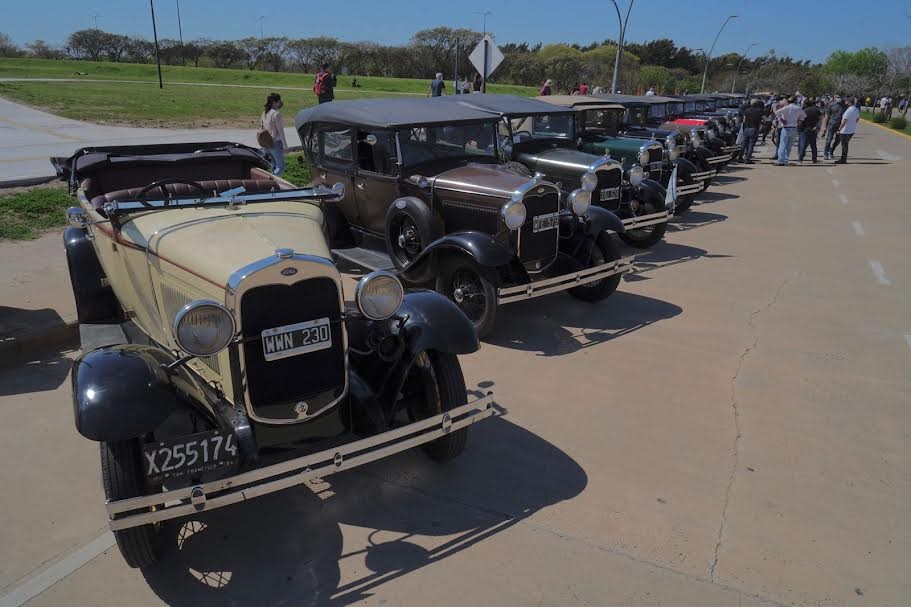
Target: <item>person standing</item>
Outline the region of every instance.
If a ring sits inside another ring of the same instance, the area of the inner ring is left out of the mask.
[[[543,84],[539,92],[539,96],[548,96],[552,94],[552,79],[546,79]]]
[[[483,79],[480,73],[476,72],[473,82],[473,93],[481,93],[483,86]]]
[[[435,78],[430,84],[429,89],[427,93],[427,97],[439,97],[445,94],[445,82],[443,79],[443,74],[438,72],[435,76]]]
[[[812,163],[818,163],[817,139],[822,115],[823,114],[813,98],[809,98],[806,102],[804,108],[805,117],[800,126],[798,144],[798,161],[803,162],[808,145],[812,154]]]
[[[273,172],[277,177],[283,173],[285,167],[284,152],[287,147],[282,117],[280,111],[283,105],[281,97],[278,93],[273,92],[267,96],[261,119],[262,130],[257,137],[265,152],[272,157],[274,167]],[[268,133],[268,137],[263,137],[263,132]],[[264,145],[271,141],[271,145]]]
[[[579,86],[579,94],[582,95],[587,95],[589,92],[589,88],[586,82],[583,81]]]
[[[653,87],[650,87],[645,94],[645,96],[655,96],[655,92]]]
[[[461,82],[461,90],[462,94],[470,94],[471,90],[471,83],[468,76],[466,74]]]
[[[332,72],[331,67],[326,63],[317,75],[314,83],[313,90],[317,97],[320,104],[334,100],[334,89],[337,85],[336,77]]]
[[[761,101],[757,99],[743,111],[743,155],[745,164],[754,164],[752,159],[755,145],[756,145],[763,119],[765,115],[765,110]]]
[[[856,131],[856,126],[860,117],[860,109],[857,107],[858,101],[854,99],[848,99],[849,107],[845,110],[840,123],[836,145],[840,142],[842,149],[841,154],[841,158],[834,163],[838,164],[846,164],[849,147],[849,143]]]
[[[794,142],[799,122],[806,118],[806,115],[802,108],[796,103],[796,99],[792,96],[787,99],[787,105],[777,110],[774,114],[780,123],[780,128],[778,154],[776,165],[781,166],[787,166],[791,148]]]
[[[834,100],[828,107],[826,113],[825,121],[823,125],[823,130],[826,134],[824,149],[824,160],[831,160],[831,155],[834,151],[833,141],[840,125],[842,116],[845,110],[844,102],[840,95],[836,95]]]

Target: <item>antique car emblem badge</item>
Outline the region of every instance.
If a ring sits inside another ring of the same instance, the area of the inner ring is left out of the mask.
[[[541,187],[542,188],[538,188],[537,193],[542,194],[545,192],[545,188]]]
[[[301,401],[295,404],[294,410],[298,417],[298,418],[306,416],[309,408],[307,402]]]
[[[284,276],[291,276],[295,275],[298,271],[295,267],[289,267],[282,270],[281,269],[281,274]]]

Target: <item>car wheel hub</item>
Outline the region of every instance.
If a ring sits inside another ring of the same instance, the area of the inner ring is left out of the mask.
[[[464,302],[465,297],[464,292],[461,287],[454,289],[453,298],[455,302],[460,304]]]

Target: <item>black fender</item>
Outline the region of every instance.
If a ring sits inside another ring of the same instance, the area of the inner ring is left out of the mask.
[[[625,233],[626,229],[620,217],[611,211],[600,207],[592,206],[588,208],[585,234],[588,236],[593,236],[597,237],[602,231],[609,230],[620,234]]]
[[[483,267],[498,268],[510,264],[514,256],[512,249],[496,240],[490,234],[474,231],[467,231],[448,234],[433,241],[423,250],[401,274],[406,280],[417,281],[415,277],[421,275],[427,264],[435,265],[437,256],[444,252],[454,252],[466,254]]]
[[[75,424],[79,433],[90,440],[112,442],[132,439],[153,431],[176,409],[197,404],[193,408],[216,427],[224,426],[210,408],[203,406],[192,396],[197,390],[187,370],[179,366],[171,372],[163,367],[177,360],[165,351],[153,346],[133,344],[122,344],[97,349],[84,354],[72,366],[72,388]]]
[[[695,160],[694,163],[701,171],[705,171],[712,170],[712,165],[707,161],[715,155],[711,151],[703,145],[700,146],[695,147],[693,152]]]
[[[71,226],[66,228],[63,238],[67,262],[76,304],[78,321],[83,324],[96,323],[117,323],[121,316],[121,308],[111,288],[103,284],[104,273],[93,247],[91,239],[86,229]]]
[[[678,157],[676,161],[676,166],[679,178],[688,182],[692,181],[691,175],[699,170],[695,164],[686,158]]]
[[[644,179],[637,188],[637,193],[636,198],[641,202],[650,202],[656,205],[659,209],[665,207],[665,202],[667,191],[659,182],[651,179]],[[671,212],[672,208],[667,210]]]

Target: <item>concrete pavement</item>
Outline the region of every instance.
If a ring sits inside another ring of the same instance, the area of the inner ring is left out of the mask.
[[[289,604],[450,605],[901,606],[911,594],[910,476],[911,334],[907,188],[911,143],[863,124],[852,144],[852,164],[775,167],[765,163],[728,171],[692,212],[680,218],[609,301],[590,306],[559,295],[505,307],[492,338],[462,362],[470,388],[493,391],[509,415],[475,427],[464,457],[441,467],[412,452],[308,486],[209,513],[168,527],[170,554],[162,566],[145,574],[126,568],[105,531],[96,448],[73,431],[66,374],[71,352],[36,353],[28,364],[0,370],[0,408],[8,415],[0,430],[0,483],[7,488],[0,511],[0,607],[27,605],[130,605]]]

